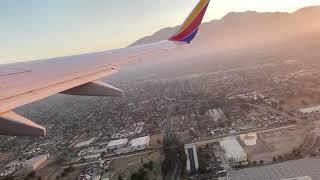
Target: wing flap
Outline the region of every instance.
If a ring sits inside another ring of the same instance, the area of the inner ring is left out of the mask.
[[[90,96],[103,96],[118,97],[122,97],[124,96],[124,92],[121,90],[109,84],[105,83],[101,81],[92,81],[94,82],[90,82],[83,85],[78,86],[74,88],[61,92],[63,94],[73,95]]]
[[[45,136],[46,134],[46,129],[43,127],[35,123],[30,120],[23,117],[11,111],[1,114],[0,115],[0,135],[19,136]]]

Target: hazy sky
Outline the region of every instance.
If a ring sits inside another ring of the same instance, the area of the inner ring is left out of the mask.
[[[115,48],[123,47],[140,38],[153,33],[161,28],[181,24],[182,22],[199,0],[0,0],[0,64],[11,62],[76,54],[110,49]],[[301,7],[320,4],[320,0],[213,0],[210,5],[205,21],[221,18],[222,16],[231,11],[244,11],[248,10],[263,11],[286,11],[291,12]]]

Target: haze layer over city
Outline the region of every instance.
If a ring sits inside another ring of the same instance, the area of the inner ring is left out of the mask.
[[[108,179],[115,180],[124,179],[141,180],[218,179],[242,180],[287,179],[293,178],[311,180],[319,179],[320,174],[317,169],[320,165],[320,92],[319,88],[320,68],[319,58],[320,36],[320,6],[307,6],[292,12],[262,12],[250,11],[229,13],[219,19],[203,23],[195,40],[188,46],[156,56],[151,59],[144,59],[122,66],[118,73],[103,79],[105,81],[125,91],[125,97],[89,97],[58,94],[18,108],[16,112],[44,126],[47,130],[46,137],[17,137],[0,136],[0,179]],[[128,45],[133,46],[166,40],[181,27],[165,27],[148,36],[143,37]]]

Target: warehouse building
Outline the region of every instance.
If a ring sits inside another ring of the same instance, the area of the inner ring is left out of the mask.
[[[253,146],[257,144],[257,141],[258,137],[256,133],[252,132],[251,133],[245,134],[241,134],[240,137],[241,141],[247,146]]]
[[[101,159],[101,154],[92,154],[90,155],[89,155],[82,157],[86,160],[96,160]]]
[[[74,146],[76,148],[80,148],[89,146],[92,142],[93,144],[96,138],[95,139],[94,137],[90,139],[79,143]]]
[[[150,137],[151,136],[144,136],[146,137],[141,137],[134,139],[131,140],[130,144],[131,150],[133,150],[134,151],[147,149],[148,145],[149,145]]]
[[[22,170],[24,172],[29,172],[35,170],[41,166],[43,164],[49,159],[49,154],[44,154],[46,155],[40,155],[32,158],[26,161],[25,160],[24,166]]]
[[[128,139],[126,138],[122,139],[121,139],[110,141],[108,145],[107,146],[107,150],[114,150],[125,147],[128,143]]]
[[[224,112],[220,109],[211,109],[213,110],[209,110],[209,113],[214,120],[215,121],[216,121],[221,118],[224,114]]]
[[[236,138],[237,137],[227,137],[220,141],[220,146],[225,152],[225,157],[228,162],[233,165],[239,164],[239,163],[248,161],[247,160],[247,155],[246,153]]]

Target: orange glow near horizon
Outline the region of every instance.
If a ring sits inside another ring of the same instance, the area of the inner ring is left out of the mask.
[[[125,0],[121,1],[115,0],[106,1],[94,0],[89,1],[85,0],[72,0],[68,1],[60,0],[53,1],[47,0],[42,1],[32,0],[25,2],[18,0],[0,2],[0,26],[2,29],[0,33],[0,64],[61,56],[71,55],[125,47],[138,39],[152,34],[162,28],[175,26],[181,24],[184,19],[196,4],[197,0],[176,0],[173,2],[170,0],[154,1],[146,0]],[[302,7],[316,5],[320,5],[320,0],[267,0],[248,0],[244,1],[234,0],[212,0],[204,21],[210,21],[214,19],[219,19],[229,12],[241,12],[249,10],[261,12],[277,11],[288,12],[292,12]]]

